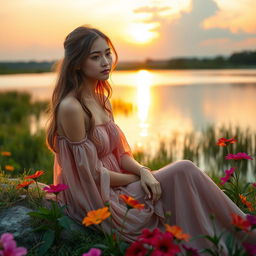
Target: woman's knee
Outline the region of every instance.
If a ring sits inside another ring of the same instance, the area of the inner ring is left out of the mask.
[[[185,174],[185,175],[189,174],[193,174],[198,172],[198,167],[190,160],[181,160],[179,161],[178,162],[178,173],[181,174]]]

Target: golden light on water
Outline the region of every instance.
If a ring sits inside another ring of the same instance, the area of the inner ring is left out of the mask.
[[[151,101],[150,86],[151,88],[152,82],[152,76],[150,72],[146,70],[140,70],[136,75],[137,95],[138,116],[138,117],[140,121],[139,125],[140,129],[140,136],[144,137],[148,136],[148,125],[149,127],[148,120],[148,114]]]

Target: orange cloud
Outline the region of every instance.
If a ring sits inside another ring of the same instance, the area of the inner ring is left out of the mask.
[[[237,1],[229,0],[215,0],[220,10],[215,15],[208,18],[202,22],[203,28],[207,29],[214,28],[218,28],[229,29],[233,33],[239,33],[242,31],[248,33],[256,33],[256,22],[255,18],[256,2],[255,0],[235,0]]]

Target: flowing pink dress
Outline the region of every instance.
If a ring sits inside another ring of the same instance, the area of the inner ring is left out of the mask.
[[[121,168],[121,158],[123,154],[129,154],[132,158],[132,153],[130,148],[122,131],[114,121],[111,120],[103,125],[97,125],[95,129],[96,135],[101,144],[97,146],[87,137],[78,142],[72,142],[66,136],[58,135],[56,137],[57,153],[55,154],[54,169],[54,184],[67,184],[69,189],[59,194],[60,201],[68,206],[67,211],[72,218],[80,223],[86,215],[88,211],[94,210],[104,207],[105,202],[109,202],[111,206],[112,220],[113,228],[120,230],[126,210],[126,205],[119,197],[120,194],[126,194],[132,196],[140,202],[145,204],[145,209],[141,210],[131,209],[128,213],[122,235],[123,239],[129,242],[135,241],[137,236],[140,235],[143,228],[147,228],[152,229],[157,227],[165,231],[164,223],[180,226],[184,231],[192,236],[203,234],[212,234],[213,230],[210,215],[214,213],[217,231],[222,232],[223,228],[232,229],[231,220],[231,213],[235,213],[243,217],[246,216],[204,172],[189,160],[182,160],[171,163],[154,172],[153,170],[153,174],[160,183],[162,190],[162,196],[154,205],[149,199],[144,199],[145,195],[139,181],[128,184],[130,185],[115,187],[110,187],[110,178],[107,170],[118,172],[125,172]],[[188,245],[201,249],[211,245],[204,239],[201,238],[188,243]],[[111,225],[110,217],[102,223],[103,230],[110,233]],[[256,233],[250,235],[250,242],[256,243]],[[171,212],[171,217],[165,221],[165,212]]]

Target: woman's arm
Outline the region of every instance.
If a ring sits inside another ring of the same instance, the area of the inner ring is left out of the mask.
[[[156,202],[161,196],[162,191],[161,190],[161,186],[159,182],[157,181],[148,168],[141,165],[133,158],[127,154],[123,154],[121,158],[121,165],[122,169],[129,171],[135,174],[140,177],[140,179],[141,185],[150,200],[152,197],[153,202]]]
[[[139,177],[136,175],[132,174],[128,174],[118,173],[113,171],[109,171],[110,179],[110,185],[111,187],[118,186],[123,186],[128,185],[128,184],[139,180]]]
[[[123,154],[121,158],[121,167],[122,169],[132,173],[139,176],[141,175],[140,172],[141,169],[143,168],[145,170],[143,165],[139,164],[136,160],[127,154]]]

